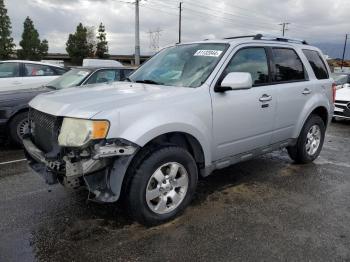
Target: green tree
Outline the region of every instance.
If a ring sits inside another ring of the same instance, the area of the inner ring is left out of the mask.
[[[101,22],[98,29],[98,33],[97,37],[98,41],[96,47],[96,56],[99,58],[107,58],[109,57],[108,50],[108,43],[106,40],[106,36],[105,27]]]
[[[5,7],[4,0],[0,0],[0,59],[8,59],[13,52],[14,50],[15,45],[11,36],[11,22],[9,17],[7,14],[7,10]]]
[[[18,57],[21,59],[40,60],[45,56],[47,55],[48,49],[48,41],[44,39],[43,41],[40,41],[38,32],[35,28],[32,20],[28,17],[27,17],[24,22],[24,29],[22,35],[22,39],[19,44],[23,48],[20,50],[18,50]]]
[[[74,34],[70,34],[68,39],[66,43],[66,50],[74,64],[81,64],[83,59],[87,57],[92,53],[93,45],[90,43],[88,43],[87,35],[88,31],[87,28],[82,25],[82,23],[79,23]]]

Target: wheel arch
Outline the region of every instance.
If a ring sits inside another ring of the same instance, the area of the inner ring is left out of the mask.
[[[141,156],[145,157],[152,153],[158,147],[165,145],[175,145],[183,148],[187,150],[193,157],[197,165],[199,171],[204,169],[205,165],[205,158],[204,151],[199,141],[195,137],[190,134],[183,132],[169,132],[157,136],[146,143],[135,155],[131,161],[130,161],[123,178],[119,189],[120,191],[119,197],[125,196],[128,188],[130,184],[132,176],[132,171],[131,169],[140,164],[144,158],[140,158]]]
[[[293,138],[298,138],[299,135],[303,127],[310,116],[310,115],[315,114],[321,117],[325,125],[326,128],[331,118],[331,106],[328,101],[324,102],[324,98],[320,96],[317,96],[310,100],[309,101],[304,108],[300,117],[297,123],[293,134]]]
[[[6,125],[8,128],[10,124],[13,120],[15,116],[16,117],[19,114],[24,113],[29,111],[29,108],[23,107],[25,108],[21,108],[13,112],[12,113],[10,117],[8,119],[6,123]]]

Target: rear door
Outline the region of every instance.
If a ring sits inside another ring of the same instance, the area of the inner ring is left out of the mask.
[[[212,92],[213,124],[214,160],[217,160],[247,152],[257,148],[261,148],[269,145],[271,141],[271,137],[273,129],[276,106],[276,94],[275,87],[270,85],[270,73],[269,58],[267,50],[264,46],[247,46],[237,50],[222,73],[217,83],[219,85],[223,78],[230,72],[247,72],[251,74],[254,86],[250,89],[240,90],[233,90],[222,93]]]
[[[59,76],[57,72],[51,66],[38,64],[30,63],[24,63],[23,66],[23,76],[21,77],[21,81],[22,83],[20,87],[23,88],[35,88],[44,85],[53,80]]]
[[[272,135],[272,143],[277,143],[292,138],[295,127],[302,111],[307,101],[310,97],[312,92],[312,81],[309,81],[309,77],[304,66],[301,54],[299,54],[297,50],[291,47],[271,47],[272,67],[273,74],[272,75],[274,85],[277,92],[277,101],[276,118],[273,137]]]

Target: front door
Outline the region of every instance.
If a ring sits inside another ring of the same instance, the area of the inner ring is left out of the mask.
[[[230,72],[248,72],[252,75],[253,85],[252,89],[240,90],[233,90],[222,93],[217,93],[212,90],[213,125],[214,155],[214,161],[249,151],[266,146],[270,144],[273,130],[276,107],[276,92],[274,86],[269,85],[270,81],[270,74],[267,50],[263,47],[246,47],[237,51],[222,74],[221,79]]]

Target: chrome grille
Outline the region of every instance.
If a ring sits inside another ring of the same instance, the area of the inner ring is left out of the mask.
[[[336,99],[335,104],[334,102],[335,108],[334,115],[340,117],[346,118],[350,118],[350,103],[349,101],[337,100]]]
[[[54,146],[57,142],[57,132],[55,131],[57,128],[58,118],[52,115],[44,113],[40,111],[30,108],[29,113],[29,117],[31,128],[31,134],[33,138],[33,142],[42,150],[46,153],[51,152]]]
[[[29,112],[29,117],[30,119],[34,124],[36,128],[40,127],[41,128],[52,130],[54,128],[55,120],[56,122],[56,117],[39,111],[37,110],[31,109]]]

